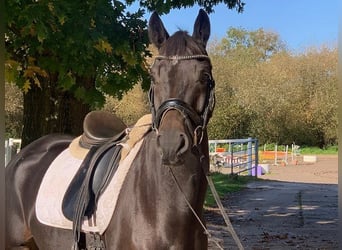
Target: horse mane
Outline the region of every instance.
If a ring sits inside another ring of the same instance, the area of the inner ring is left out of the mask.
[[[205,47],[200,41],[198,41],[191,36],[189,35],[187,31],[180,30],[176,32],[173,35],[167,39],[165,43],[162,47],[160,51],[160,54],[167,56],[172,56],[177,55],[182,56],[186,56],[202,54],[207,54]]]

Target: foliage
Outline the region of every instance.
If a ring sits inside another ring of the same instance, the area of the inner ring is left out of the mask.
[[[22,121],[23,107],[22,100],[23,102],[22,94],[16,85],[5,82],[5,137],[8,138],[20,138],[22,130]]]
[[[139,82],[145,90],[149,87],[149,78],[145,60],[148,55],[147,22],[142,18],[145,8],[166,13],[173,8],[187,7],[198,4],[210,11],[212,7],[221,2],[226,3],[229,8],[236,8],[241,12],[244,4],[240,0],[206,1],[140,1],[141,6],[136,12],[131,13],[126,10],[126,5],[135,2],[130,0],[126,1],[110,1],[106,0],[94,1],[50,1],[46,0],[36,1],[27,1],[23,0],[13,1],[6,0],[5,20],[6,24],[5,35],[6,59],[6,81],[17,85],[24,94],[23,115],[23,145],[47,133],[55,132],[77,134],[81,129],[81,123],[85,115],[92,108],[98,108],[104,105],[106,96],[112,96],[120,98],[135,85]]]
[[[271,142],[279,144],[290,144],[323,146],[337,143],[337,75],[336,71],[337,59],[337,50],[324,48],[308,50],[301,54],[292,54],[286,50],[286,47],[276,34],[267,32],[261,29],[254,31],[238,30],[232,27],[227,33],[227,37],[218,42],[214,43],[210,49],[216,82],[217,103],[214,114],[209,126],[209,134],[211,139],[256,137],[261,144]]]
[[[125,12],[125,6],[120,2],[116,1],[112,2],[108,1],[88,1],[84,2],[62,1],[44,1],[7,1],[6,19],[7,23],[6,35],[7,67],[10,74],[7,79],[16,83],[26,93],[31,89],[33,84],[42,87],[42,78],[53,78],[57,83],[54,87],[70,91],[78,98],[94,106],[101,106],[104,102],[104,93],[119,96],[126,91],[132,88],[135,83],[142,80],[146,87],[148,80],[144,58],[148,53],[146,49],[147,43],[146,22],[142,20],[143,11],[139,10],[133,14]],[[79,76],[86,76],[94,78],[96,84],[86,90],[82,83],[76,81]]]
[[[149,104],[148,102],[147,93],[143,91],[140,85],[136,85],[132,90],[125,94],[122,99],[115,98],[108,96],[106,102],[106,103],[102,109],[103,110],[114,113],[124,121],[128,125],[134,125],[140,117],[150,112]]]
[[[168,13],[171,9],[176,8],[180,9],[181,8],[185,8],[193,6],[197,4],[201,7],[202,7],[209,13],[213,12],[213,7],[218,4],[220,3],[224,3],[229,9],[236,8],[237,12],[242,12],[244,8],[245,3],[239,0],[216,0],[206,1],[200,0],[196,1],[192,0],[181,1],[165,0],[167,1],[156,0],[158,1],[152,0],[140,0],[140,5],[147,8],[148,10],[152,11],[157,10],[160,14],[164,13]],[[128,0],[127,3],[132,3],[135,1],[131,0]]]
[[[226,195],[229,193],[238,191],[244,188],[248,182],[252,180],[252,179],[255,180],[255,177],[247,176],[240,176],[236,177],[236,176],[233,177],[229,175],[220,173],[219,172],[215,172],[211,174],[211,175],[215,188],[218,194],[221,199]],[[214,198],[211,192],[210,188],[208,188],[205,201],[205,205],[208,206],[213,207],[216,203]]]
[[[216,47],[212,49],[211,53],[215,55],[221,55],[231,57],[235,57],[243,55],[248,59],[248,63],[255,63],[261,61],[265,61],[275,54],[281,51],[285,51],[285,44],[280,40],[279,35],[273,32],[268,32],[261,28],[255,31],[249,31],[245,29],[241,28],[237,28],[231,27],[227,32],[226,36]]]

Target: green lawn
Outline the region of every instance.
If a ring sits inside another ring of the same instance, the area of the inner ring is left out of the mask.
[[[302,155],[305,154],[317,154],[317,155],[321,154],[325,155],[330,154],[338,154],[338,146],[331,146],[324,149],[322,149],[318,147],[306,147],[302,146],[304,147],[300,148],[300,152]]]
[[[251,176],[235,176],[233,177],[229,175],[215,172],[211,174],[212,179],[214,183],[216,190],[219,195],[221,199],[227,194],[229,193],[238,191],[244,188],[248,182],[252,180],[256,180],[256,178]],[[205,205],[206,206],[212,207],[216,205],[215,199],[214,198],[210,190],[209,185],[206,196]]]

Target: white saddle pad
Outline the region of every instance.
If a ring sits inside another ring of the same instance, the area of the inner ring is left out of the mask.
[[[62,209],[62,202],[65,192],[79,168],[83,160],[70,153],[70,148],[67,148],[54,160],[45,175],[42,182],[37,196],[36,205],[36,216],[41,223],[51,226],[66,229],[72,229],[72,221],[68,220],[63,214]],[[130,150],[126,158],[122,160],[115,174],[104,192],[99,198],[95,215],[91,219],[85,218],[82,227],[82,231],[87,232],[97,232],[101,234],[104,232],[109,224],[115,209],[117,203],[117,199],[123,183],[133,161],[141,147],[143,139],[136,143],[132,150]]]

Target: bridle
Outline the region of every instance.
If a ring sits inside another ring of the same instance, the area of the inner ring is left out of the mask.
[[[166,113],[171,110],[176,110],[182,114],[185,119],[188,128],[193,134],[193,141],[194,147],[201,143],[203,136],[205,130],[215,105],[215,82],[211,75],[212,74],[208,74],[207,90],[206,99],[204,105],[204,109],[199,113],[194,110],[189,104],[180,99],[175,98],[171,98],[164,101],[156,110],[154,103],[154,84],[152,83],[150,88],[149,95],[149,100],[151,109],[152,117],[152,128],[156,131],[158,131],[160,125]],[[196,60],[200,59],[209,60],[210,63],[210,58],[206,55],[193,55],[191,56],[157,56],[154,60],[167,60],[171,61],[174,65],[178,63],[178,61],[189,60]]]

